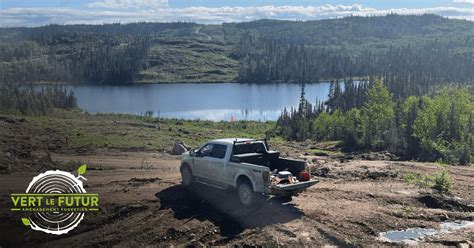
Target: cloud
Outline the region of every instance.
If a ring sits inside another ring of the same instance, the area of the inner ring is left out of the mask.
[[[168,0],[105,0],[101,1],[94,2],[87,4],[87,7],[92,8],[118,9],[128,9],[132,8],[143,9],[150,9],[150,8],[154,9],[159,8],[168,7]]]
[[[453,0],[454,3],[469,3],[474,4],[474,0]]]
[[[352,15],[366,16],[371,15],[382,15],[390,13],[405,14],[416,14],[431,13],[453,18],[474,20],[474,8],[446,7],[421,8],[415,9],[404,8],[394,9],[378,9],[366,7],[358,4],[348,5],[332,5],[328,4],[320,6],[275,6],[271,5],[265,6],[250,6],[242,7],[236,6],[214,7],[194,7],[170,8],[159,4],[154,7],[140,7],[152,1],[143,0],[105,0],[101,2],[91,3],[90,8],[81,9],[65,8],[20,8],[0,9],[0,15],[2,19],[1,26],[34,26],[50,24],[79,24],[125,23],[142,21],[151,22],[162,22],[189,21],[201,23],[215,23],[248,21],[265,18],[292,20],[312,20],[334,18]],[[134,7],[127,8],[123,7],[134,3]],[[98,5],[107,2],[109,7]],[[155,5],[161,1],[153,1]],[[164,4],[165,0],[160,2]]]

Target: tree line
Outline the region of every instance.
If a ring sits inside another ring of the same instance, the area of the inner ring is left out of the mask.
[[[0,81],[20,83],[40,81],[57,82],[81,82],[101,84],[122,84],[132,82],[139,72],[147,66],[147,59],[149,47],[149,38],[141,36],[120,39],[113,36],[105,36],[96,34],[88,36],[87,40],[82,42],[73,41],[69,43],[49,47],[40,46],[35,42],[31,41],[9,44],[0,44],[0,59],[9,63],[0,63]]]
[[[116,23],[97,25],[80,24],[74,25],[64,25],[52,24],[44,26],[31,28],[25,27],[20,27],[0,28],[0,40],[7,43],[14,43],[28,40],[33,41],[42,46],[48,46],[60,44],[78,42],[87,40],[91,36],[98,35],[114,37],[143,36],[148,36],[161,33],[165,36],[185,36],[189,34],[197,24],[189,22],[151,23],[153,22],[138,22],[125,24]]]
[[[365,85],[351,86],[343,93],[335,86],[327,103],[309,112],[309,105],[302,92],[299,108],[290,112],[283,110],[277,122],[277,132],[289,140],[302,140],[311,139],[317,141],[341,140],[345,150],[367,150],[374,151],[387,150],[405,159],[418,159],[424,161],[441,161],[446,163],[468,165],[474,160],[474,102],[468,89],[456,86],[443,88],[435,94],[428,96],[410,96],[402,100],[397,100],[382,81],[378,80]],[[335,100],[342,94],[348,95],[355,94],[353,89],[359,89],[366,95],[363,103],[351,101],[339,102]]]
[[[30,115],[45,115],[52,112],[55,108],[59,108],[69,110],[77,107],[77,99],[72,91],[68,91],[60,86],[50,86],[39,88],[35,88],[30,86],[18,87],[18,85],[11,83],[0,83],[0,110],[10,112],[17,112]]]
[[[241,67],[238,80],[246,82],[318,82],[326,79],[357,77],[361,78],[374,77],[383,78],[392,91],[402,98],[414,93],[418,95],[425,94],[430,87],[442,84],[472,82],[474,78],[473,71],[469,68],[474,68],[473,50],[470,44],[474,44],[474,36],[468,38],[462,37],[451,37],[439,40],[405,44],[390,44],[386,49],[375,49],[370,46],[355,50],[348,47],[315,46],[306,44],[300,44],[296,41],[288,41],[288,37],[263,36],[249,32],[245,32],[235,54],[241,61]]]

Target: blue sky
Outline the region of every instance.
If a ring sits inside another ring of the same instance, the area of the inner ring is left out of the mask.
[[[92,24],[97,24],[117,22],[124,23],[142,21],[156,21],[160,22],[183,21],[190,21],[202,23],[242,22],[265,18],[295,20],[312,20],[334,18],[351,15],[381,15],[389,13],[412,14],[432,13],[451,18],[474,20],[474,0],[344,0],[237,0],[233,1],[213,0],[74,0],[0,0],[0,26],[34,26],[50,24],[75,24],[79,23]]]

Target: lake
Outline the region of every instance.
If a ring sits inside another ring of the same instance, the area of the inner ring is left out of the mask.
[[[197,119],[218,121],[223,120],[229,121],[232,117],[238,120],[276,120],[283,108],[298,107],[301,89],[301,84],[246,84],[230,83],[208,84],[186,84],[147,84],[120,86],[106,85],[66,85],[67,89],[73,90],[78,100],[78,106],[89,113],[118,113],[143,114],[147,111],[153,111],[153,116],[171,118]],[[314,83],[305,85],[306,98],[313,104],[317,99],[325,101],[328,97],[330,82]]]

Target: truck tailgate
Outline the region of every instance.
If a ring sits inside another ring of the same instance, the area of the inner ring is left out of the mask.
[[[266,187],[265,193],[276,196],[281,195],[286,195],[296,193],[298,193],[311,186],[319,182],[318,180],[311,180],[309,181],[299,182],[291,184],[284,184],[272,185],[267,188]]]
[[[319,182],[318,180],[311,180],[309,181],[301,182],[290,184],[284,184],[274,185],[278,188],[285,191],[296,191],[304,189],[309,187]]]

